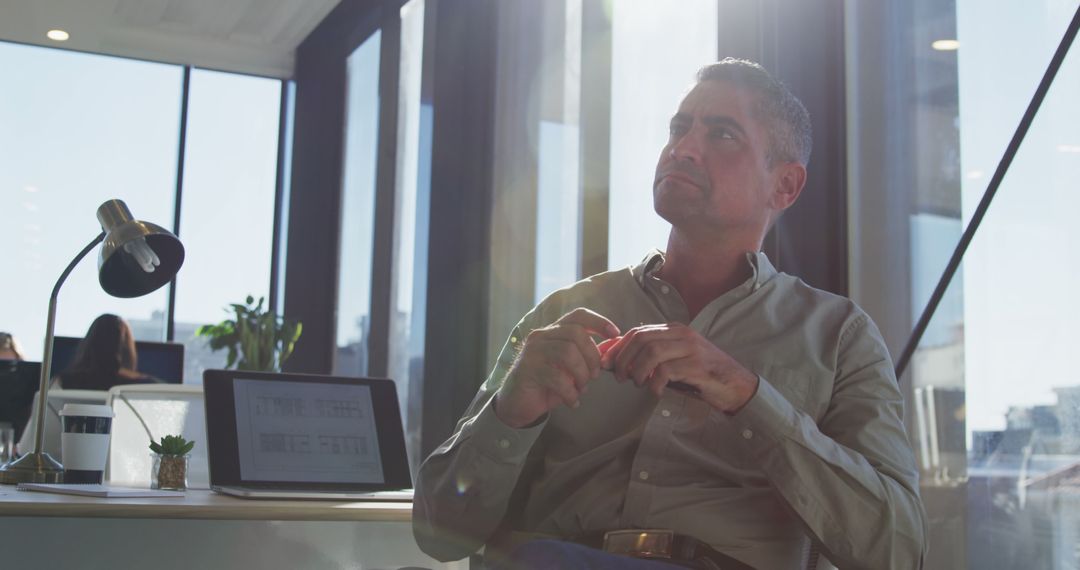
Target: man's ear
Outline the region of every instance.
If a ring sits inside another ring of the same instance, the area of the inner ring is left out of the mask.
[[[774,189],[769,203],[778,213],[785,210],[795,203],[805,185],[807,173],[805,166],[796,162],[786,162],[774,166]]]

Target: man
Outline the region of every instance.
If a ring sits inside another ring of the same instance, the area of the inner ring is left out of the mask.
[[[867,315],[849,300],[815,289],[774,269],[760,248],[769,228],[797,199],[804,185],[811,144],[809,116],[800,102],[756,63],[728,59],[704,68],[671,121],[669,141],[660,154],[654,184],[654,208],[673,225],[665,253],[653,252],[639,266],[593,276],[548,297],[516,325],[492,372],[453,434],[420,468],[414,512],[414,532],[421,548],[442,561],[464,557],[486,544],[488,554],[504,555],[531,538],[556,538],[519,547],[507,567],[697,567],[798,568],[806,564],[811,542],[842,568],[917,568],[925,550],[925,514],[918,495],[916,464],[901,421],[903,404],[884,342]],[[671,555],[666,564],[621,558],[585,546],[642,556]]]

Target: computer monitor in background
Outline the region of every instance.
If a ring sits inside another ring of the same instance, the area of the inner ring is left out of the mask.
[[[0,422],[9,422],[15,429],[15,441],[18,441],[31,414],[31,406],[33,398],[39,387],[41,362],[0,360]]]
[[[138,364],[138,371],[149,375],[168,383],[181,383],[183,378],[184,350],[184,345],[179,343],[168,343],[144,341],[135,341]],[[55,336],[54,343],[51,372],[53,377],[65,371],[74,361],[81,338],[73,337]]]

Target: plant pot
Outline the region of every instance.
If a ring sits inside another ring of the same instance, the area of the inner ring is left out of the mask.
[[[151,471],[151,488],[155,489],[184,491],[187,487],[187,477],[190,455],[164,455],[154,453]]]

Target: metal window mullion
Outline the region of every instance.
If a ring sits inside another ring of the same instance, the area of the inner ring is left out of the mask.
[[[183,177],[185,165],[186,137],[190,90],[191,66],[184,66],[183,71],[182,92],[179,137],[177,157],[177,170],[174,203],[173,233],[180,238],[181,207],[182,203]],[[170,342],[174,341],[175,327],[175,314],[177,277],[175,275],[169,284],[168,302],[166,317],[166,328],[165,341]]]
[[[283,208],[286,162],[288,158],[286,152],[289,114],[288,110],[290,102],[289,97],[288,80],[281,80],[278,140],[276,163],[275,188],[273,216],[268,305],[273,311],[277,311],[279,286],[278,276],[281,260],[280,235],[282,223],[281,217]]]
[[[581,26],[580,145],[580,167],[581,203],[579,227],[580,276],[588,276],[608,270],[609,237],[611,96],[612,55],[612,24],[605,8],[605,0],[583,0]]]
[[[371,321],[368,339],[368,375],[383,377],[389,376],[389,343],[393,311],[394,253],[398,126],[398,95],[400,68],[401,23],[399,3],[391,1],[384,7],[381,31],[379,74],[379,107],[378,136],[376,146],[376,185],[373,224],[373,241],[370,308]]]

